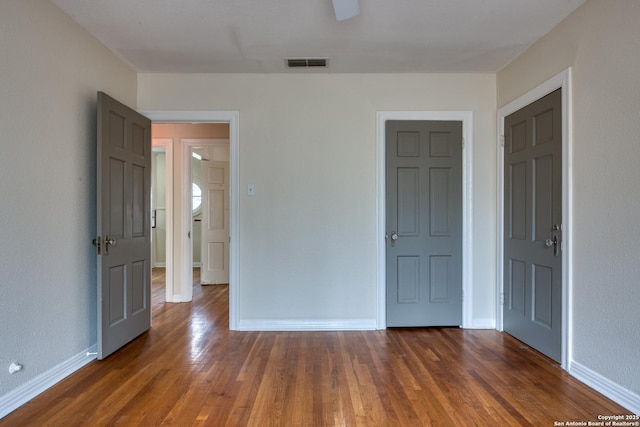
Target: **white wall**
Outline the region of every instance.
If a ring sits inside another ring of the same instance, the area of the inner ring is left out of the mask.
[[[640,312],[638,305],[640,298],[640,198],[638,193],[640,186],[640,74],[640,2],[633,0],[591,0],[571,15],[561,24],[498,74],[498,105],[502,106],[568,67],[572,66],[573,82],[573,201],[574,217],[571,225],[573,238],[572,328],[573,336],[572,362],[636,394],[640,394]]]
[[[483,320],[495,318],[495,110],[495,75],[335,75],[331,74],[295,75],[175,75],[141,74],[138,79],[138,105],[141,110],[238,110],[240,114],[240,277],[239,322],[266,321],[291,321],[376,320],[376,134],[376,110],[472,110],[474,114],[474,212],[474,275],[474,318]],[[250,183],[256,184],[256,195],[248,198],[245,186]]]
[[[102,90],[134,107],[136,102],[136,75],[100,44],[47,0],[2,0],[0,4],[0,190],[0,387],[0,403],[5,394],[64,361],[84,352],[96,342],[96,270],[95,253],[91,242],[95,232],[95,177],[96,91]],[[11,376],[8,372],[10,362],[22,362],[24,370]]]

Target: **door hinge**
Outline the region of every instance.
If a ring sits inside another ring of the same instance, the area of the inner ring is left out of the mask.
[[[96,245],[97,251],[97,255],[101,255],[102,249],[101,240],[101,236],[96,237],[98,238],[94,238],[92,242],[95,247]]]
[[[504,305],[505,297],[504,292],[500,293],[500,305]]]
[[[505,146],[505,139],[504,135],[501,135],[500,138],[500,146],[503,147]]]
[[[463,151],[465,148],[465,140],[463,136],[461,140],[462,146]]]

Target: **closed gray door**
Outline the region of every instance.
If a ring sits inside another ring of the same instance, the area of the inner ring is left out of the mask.
[[[433,326],[459,326],[462,322],[462,122],[444,121],[386,121],[386,224],[387,228],[386,251],[386,289],[387,327]]]
[[[561,91],[557,90],[505,118],[504,183],[504,294],[503,317],[505,331],[557,361],[561,359],[562,301],[561,241],[562,237],[561,211],[562,193],[562,136]]]
[[[148,119],[99,91],[98,97],[97,170],[97,217],[98,269],[97,273],[98,295],[98,358],[102,359],[150,328],[151,314],[150,308],[151,266],[150,226],[151,136],[151,123]]]

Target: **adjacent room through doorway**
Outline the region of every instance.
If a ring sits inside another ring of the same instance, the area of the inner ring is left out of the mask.
[[[229,149],[229,123],[153,123],[152,128],[152,138],[154,150],[152,172],[152,264],[154,268],[165,268],[167,302],[178,302],[191,300],[184,297],[182,290],[190,285],[191,277],[201,277],[201,269],[205,270],[203,284],[229,284],[229,278]]]

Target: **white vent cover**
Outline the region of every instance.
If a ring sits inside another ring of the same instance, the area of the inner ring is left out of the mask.
[[[328,68],[328,58],[285,58],[285,63],[287,68]]]

